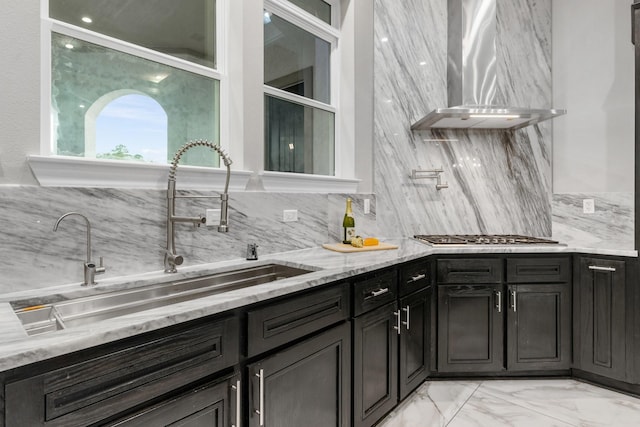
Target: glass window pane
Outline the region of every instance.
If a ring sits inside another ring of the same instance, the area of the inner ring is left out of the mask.
[[[121,158],[132,160],[167,162],[185,142],[196,139],[205,139],[219,144],[219,81],[116,51],[67,36],[52,33],[52,131],[56,155]],[[197,147],[202,150],[189,150],[181,160],[181,164],[208,166],[219,166],[219,159],[217,154],[205,147]],[[123,141],[124,135],[129,135],[129,141]],[[107,131],[103,120],[108,120]]]
[[[326,103],[330,103],[330,56],[331,44],[296,26],[275,15],[265,11],[264,38],[264,72],[265,84],[277,88]]]
[[[328,24],[331,24],[331,5],[326,2],[322,0],[288,0],[293,4],[303,9],[312,15],[320,19]]]
[[[335,115],[330,112],[294,103],[278,98],[265,95],[265,110],[266,170],[274,171],[304,173],[334,176],[335,172],[335,144],[334,139],[335,129]]]
[[[216,68],[215,47],[215,0],[79,0],[49,0],[49,17],[148,48],[210,67]]]

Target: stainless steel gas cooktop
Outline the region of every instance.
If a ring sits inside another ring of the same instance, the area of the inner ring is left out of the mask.
[[[493,235],[413,235],[416,240],[432,245],[527,245],[540,244],[559,245],[557,241],[541,238],[519,235]]]

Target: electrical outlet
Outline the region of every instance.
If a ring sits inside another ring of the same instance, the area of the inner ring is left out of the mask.
[[[207,227],[218,226],[220,225],[220,220],[221,210],[219,209],[206,209],[205,216],[206,214],[206,221],[205,223]]]
[[[583,199],[583,213],[586,214],[591,214],[595,213],[595,206],[594,199]]]
[[[294,222],[298,221],[298,210],[283,210],[283,221],[286,222]]]
[[[363,208],[364,214],[370,214],[370,199],[364,199],[364,206]]]

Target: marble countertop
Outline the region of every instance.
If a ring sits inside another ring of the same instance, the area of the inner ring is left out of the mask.
[[[99,280],[99,284],[93,287],[84,287],[74,284],[6,294],[0,298],[0,328],[2,336],[0,343],[0,372],[69,353],[191,320],[340,280],[349,277],[434,254],[523,253],[581,253],[637,257],[637,251],[627,250],[601,250],[563,246],[536,245],[516,246],[482,246],[432,247],[411,239],[388,241],[398,245],[399,249],[353,253],[339,253],[320,248],[314,248],[263,256],[257,261],[234,260],[183,268],[177,274],[169,276],[159,271],[132,276]],[[100,321],[40,335],[28,336],[14,312],[11,303],[26,305],[44,304],[112,291],[189,278],[269,263],[277,263],[314,270],[310,273],[238,290],[231,291]]]

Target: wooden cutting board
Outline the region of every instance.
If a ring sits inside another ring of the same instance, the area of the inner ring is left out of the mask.
[[[383,242],[381,242],[377,245],[373,246],[365,246],[361,248],[355,247],[349,244],[337,243],[333,243],[323,244],[322,247],[330,250],[345,253],[357,252],[374,251],[381,250],[398,249],[399,246]]]

